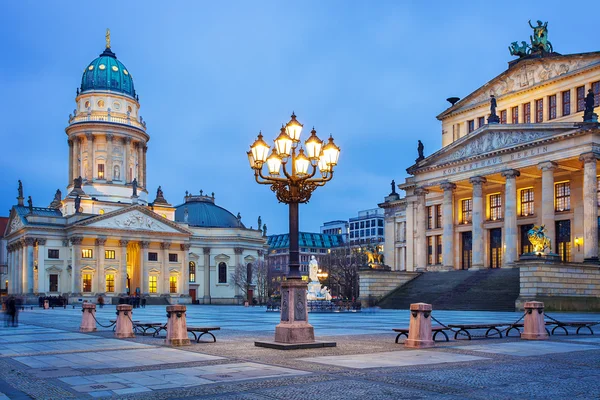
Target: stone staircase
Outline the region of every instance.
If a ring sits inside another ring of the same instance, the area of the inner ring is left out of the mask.
[[[391,309],[408,309],[411,303],[422,302],[432,304],[434,310],[470,310],[493,311],[515,311],[515,301],[519,295],[519,268],[513,269],[497,269],[474,271],[426,272],[390,293],[379,301],[378,306]]]

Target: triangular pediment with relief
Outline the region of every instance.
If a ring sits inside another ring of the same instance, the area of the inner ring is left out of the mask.
[[[142,231],[183,234],[190,234],[190,232],[174,223],[155,213],[140,206],[133,206],[75,223],[74,226],[83,226],[91,228],[98,228],[137,231]]]
[[[600,52],[565,55],[560,55],[544,58],[524,59],[462,99],[453,106],[438,115],[439,120],[449,115],[466,110],[485,102],[489,102],[490,95],[496,95],[499,104],[501,96],[518,92],[522,90],[527,90],[540,84],[549,82],[554,79],[561,78],[577,73],[590,68],[600,67]]]
[[[5,229],[4,236],[8,236],[8,235],[18,231],[23,228],[25,224],[22,218],[13,208],[11,211],[8,222]]]

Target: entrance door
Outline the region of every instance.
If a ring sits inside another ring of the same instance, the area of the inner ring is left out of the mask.
[[[562,262],[566,262],[570,261],[571,257],[571,227],[570,220],[564,220],[560,221],[556,221],[556,244],[557,252]]]
[[[490,229],[490,268],[500,268],[502,264],[502,228]]]
[[[196,302],[196,289],[189,289],[189,294],[192,300],[192,304],[195,304]]]
[[[470,231],[461,233],[461,246],[462,250],[461,265],[461,269],[468,269],[471,267],[472,259],[472,232]]]
[[[527,225],[522,225],[520,226],[521,238],[521,254],[532,253],[533,251],[533,246],[530,241],[528,236],[528,232],[532,229],[534,225],[532,224],[525,224]]]

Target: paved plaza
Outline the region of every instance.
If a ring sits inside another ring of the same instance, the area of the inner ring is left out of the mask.
[[[522,341],[517,338],[460,340],[438,343],[434,349],[404,349],[403,345],[394,343],[395,335],[391,328],[408,326],[409,312],[400,310],[366,310],[360,313],[310,314],[318,339],[336,341],[338,347],[285,351],[254,347],[254,340],[271,340],[280,315],[260,307],[212,306],[189,306],[187,314],[188,325],[222,327],[216,332],[217,342],[204,342],[180,348],[164,347],[163,339],[145,336],[124,340],[115,339],[111,329],[99,327],[99,331],[91,334],[78,332],[82,309],[29,310],[21,312],[19,328],[0,327],[0,399],[81,399],[104,398],[133,399],[184,399],[207,398],[232,399],[351,399],[426,398],[461,399],[550,398],[600,398],[600,335],[557,335],[544,342]],[[446,323],[515,322],[522,314],[518,312],[478,312],[434,311],[434,316]],[[165,306],[149,306],[144,309],[134,309],[133,319],[145,322],[165,322]],[[600,314],[548,313],[559,320],[600,321]],[[115,317],[115,306],[107,306],[97,312],[98,321],[105,326]],[[594,330],[600,334],[600,324]]]

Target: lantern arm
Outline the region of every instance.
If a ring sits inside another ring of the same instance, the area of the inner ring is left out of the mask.
[[[282,160],[282,169],[283,173],[287,179],[292,180],[294,179],[294,177],[288,173],[286,168],[287,162],[288,161],[284,162]],[[291,155],[289,158],[289,161],[293,163],[294,161],[294,159]]]
[[[309,180],[308,182],[313,183],[317,186],[323,186],[329,181],[333,178],[333,170],[329,171],[326,176],[322,178],[314,179]]]
[[[257,183],[266,185],[270,185],[274,183],[275,182],[287,182],[287,179],[283,178],[274,177],[270,177],[264,176],[262,172],[262,168],[260,169],[255,169],[255,179]],[[261,178],[262,180],[258,179]]]
[[[303,177],[302,176],[302,181],[307,181],[314,177],[316,173],[318,167],[311,164],[312,169],[313,167],[312,173]]]

